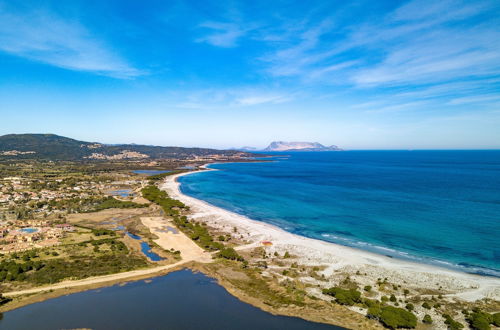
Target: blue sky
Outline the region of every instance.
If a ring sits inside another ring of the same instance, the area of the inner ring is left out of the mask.
[[[256,1],[4,1],[0,1],[0,134],[34,132],[54,133],[88,141],[227,148],[245,146],[263,147],[273,140],[312,141],[338,145],[349,149],[500,148],[500,1]]]

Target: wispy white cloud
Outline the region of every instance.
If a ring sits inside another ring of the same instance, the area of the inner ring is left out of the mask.
[[[181,108],[207,110],[225,108],[233,108],[250,107],[258,105],[273,105],[290,102],[295,99],[297,93],[270,89],[244,88],[227,89],[206,89],[193,91],[176,95],[178,100],[175,104],[175,107]]]
[[[246,96],[239,98],[235,99],[236,104],[244,106],[248,106],[264,104],[275,104],[284,103],[292,100],[293,97],[286,95],[270,95],[265,93],[260,95],[254,95]]]
[[[0,6],[0,50],[13,55],[71,70],[89,72],[119,78],[131,78],[145,73],[130,65],[122,58],[116,54],[105,44],[78,22],[67,20],[53,13],[42,10],[35,10],[19,12],[8,11],[7,6]]]
[[[289,36],[287,40],[271,44],[276,48],[261,58],[268,66],[268,72],[274,77],[298,77],[308,82],[337,83],[360,87],[382,87],[444,83],[454,79],[491,77],[500,74],[500,44],[493,40],[500,40],[500,31],[497,27],[498,21],[492,13],[500,13],[500,7],[490,1],[467,2],[458,0],[433,1],[427,0],[412,0],[375,21],[370,16],[365,22],[361,16],[359,21],[351,25],[327,19],[319,23],[299,21],[293,29],[300,27],[301,31]],[[270,35],[277,35],[275,31]],[[289,22],[284,28],[290,26]]]
[[[494,101],[500,101],[500,94],[496,94],[498,95],[479,95],[456,98],[455,98],[449,101],[448,104],[452,105],[471,104],[471,103],[475,104]]]
[[[398,103],[390,105],[382,106],[365,106],[369,108],[365,113],[377,114],[382,113],[390,113],[406,111],[420,109],[424,107],[428,106],[429,102],[425,101],[413,101],[415,102],[402,103]]]
[[[204,28],[211,30],[212,32],[195,40],[198,42],[205,42],[214,46],[228,48],[237,46],[240,38],[244,36],[247,32],[252,30],[254,27],[250,27],[242,28],[238,23],[216,22],[206,22],[199,25],[199,27]]]

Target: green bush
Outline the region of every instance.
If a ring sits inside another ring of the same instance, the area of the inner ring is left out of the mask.
[[[369,292],[371,291],[372,287],[373,286],[368,285],[364,287],[364,291]]]
[[[426,309],[430,309],[431,307],[428,302],[424,302],[422,305],[422,307]]]
[[[415,310],[414,309],[414,305],[410,303],[406,304],[405,308],[409,311]]]
[[[101,236],[106,235],[115,236],[116,234],[113,230],[105,229],[92,229],[92,231],[91,231],[94,236]]]
[[[7,303],[12,300],[12,299],[5,297],[1,294],[0,295],[0,305],[6,304]]]
[[[323,290],[323,294],[330,295],[336,298],[336,302],[342,305],[347,305],[351,306],[355,304],[356,303],[360,303],[361,301],[361,293],[358,291],[354,289],[343,289],[339,287],[331,287],[333,288],[325,289]]]
[[[371,319],[379,319],[381,313],[381,309],[380,306],[371,306],[373,307],[369,307],[367,313],[367,317]]]
[[[107,197],[100,201],[99,201],[97,205],[95,205],[91,211],[99,211],[112,208],[141,208],[149,206],[145,204],[141,204],[129,201],[123,201],[116,199],[113,197]]]
[[[366,299],[365,300],[364,298],[363,303],[367,308],[373,307],[380,306],[380,302],[376,300]]]
[[[390,306],[382,307],[380,314],[379,319],[381,323],[388,327],[393,329],[400,328],[412,328],[416,327],[417,323],[417,319],[415,315],[409,312],[404,309]]]
[[[189,208],[180,201],[170,198],[165,191],[161,191],[153,184],[142,189],[142,194],[144,198],[161,206],[167,216],[172,216],[174,222],[181,231],[185,233],[200,246],[205,249],[214,251],[222,249],[225,246],[219,242],[215,242],[206,228],[206,227],[198,223],[189,222],[186,216],[180,216],[179,210],[186,210]]]
[[[484,312],[478,311],[471,313],[467,319],[472,329],[481,330],[490,330],[491,328],[490,324],[494,324],[494,319],[493,315]]]
[[[492,324],[493,324],[498,327],[500,327],[500,313],[496,313],[492,315]]]
[[[391,294],[390,299],[391,302],[396,302],[397,300],[397,299],[394,294]]]
[[[244,261],[244,258],[239,255],[233,248],[229,247],[225,247],[220,250],[220,252],[216,255],[220,258],[222,258],[230,260]]]
[[[433,321],[430,315],[426,314],[424,317],[422,322],[426,324],[432,324]]]
[[[464,326],[460,323],[452,319],[450,315],[446,314],[443,314],[444,319],[445,317],[445,321],[444,323],[449,326],[447,327],[451,330],[459,330],[464,328]]]

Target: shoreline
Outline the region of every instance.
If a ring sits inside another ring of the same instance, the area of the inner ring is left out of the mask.
[[[393,283],[403,283],[407,286],[420,289],[442,290],[446,292],[443,296],[469,301],[475,301],[485,298],[500,300],[500,279],[495,277],[469,273],[429,264],[395,258],[356,248],[298,235],[286,231],[276,226],[235,213],[182,193],[180,187],[179,177],[213,170],[205,164],[200,171],[182,173],[167,177],[159,187],[164,190],[173,198],[181,201],[190,207],[193,212],[190,218],[202,221],[213,227],[230,233],[235,228],[252,243],[267,241],[271,242],[272,246],[266,247],[271,253],[287,251],[296,256],[301,263],[309,265],[321,265],[327,267],[322,273],[328,276],[341,271],[352,273],[362,272],[372,279],[388,278]]]

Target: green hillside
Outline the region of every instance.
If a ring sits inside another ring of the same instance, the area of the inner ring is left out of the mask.
[[[185,158],[195,156],[214,155],[214,154],[230,156],[238,153],[237,151],[209,149],[203,148],[193,148],[171,147],[151,146],[131,144],[115,145],[108,145],[95,142],[90,142],[80,141],[73,139],[52,134],[9,134],[0,136],[0,159],[35,159],[58,160],[99,160],[99,157],[107,157],[111,156],[120,157],[120,155],[125,153],[124,159],[138,159],[145,158],[154,159]]]

